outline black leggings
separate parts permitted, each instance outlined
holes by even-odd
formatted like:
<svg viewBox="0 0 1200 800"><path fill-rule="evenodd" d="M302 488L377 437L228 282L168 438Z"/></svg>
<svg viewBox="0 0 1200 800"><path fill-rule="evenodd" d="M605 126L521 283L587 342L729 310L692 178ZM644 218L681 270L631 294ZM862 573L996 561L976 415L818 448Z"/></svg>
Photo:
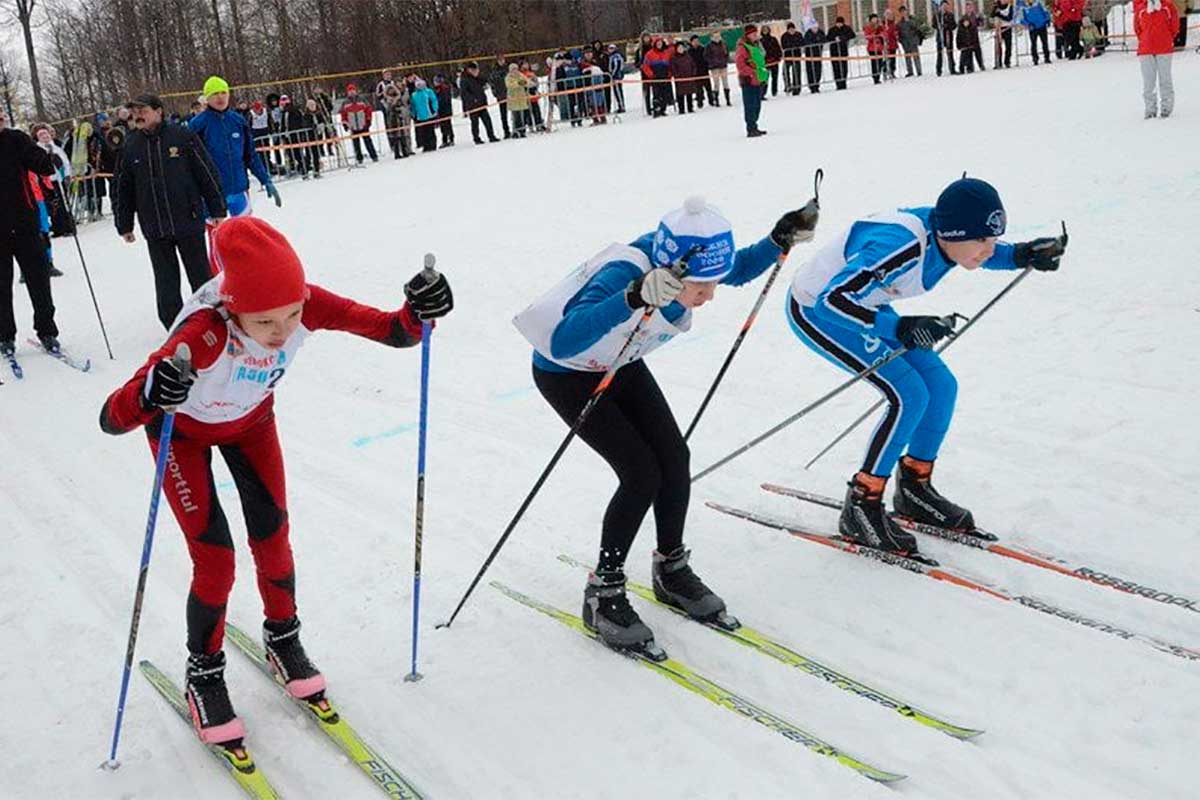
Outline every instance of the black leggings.
<svg viewBox="0 0 1200 800"><path fill-rule="evenodd" d="M669 553L681 545L690 495L689 450L666 400L644 361L637 360L621 368L603 398L599 401L578 434L614 471L620 481L604 515L597 570L620 571L649 506L654 505L658 552ZM603 375L579 372L559 373L532 368L537 389L566 424L572 425Z"/></svg>

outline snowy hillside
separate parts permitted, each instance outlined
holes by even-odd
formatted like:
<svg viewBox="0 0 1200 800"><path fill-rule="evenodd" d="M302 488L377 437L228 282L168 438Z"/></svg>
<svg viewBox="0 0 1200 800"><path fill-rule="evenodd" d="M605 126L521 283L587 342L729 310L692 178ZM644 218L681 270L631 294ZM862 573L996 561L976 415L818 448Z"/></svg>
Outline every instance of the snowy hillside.
<svg viewBox="0 0 1200 800"><path fill-rule="evenodd" d="M826 170L817 242L797 249L691 443L694 470L709 464L844 380L791 335L781 309L791 271L858 214L926 203L963 171L995 182L1008 206L1010 240L1055 234L1066 219L1072 242L1059 274L1033 274L946 355L960 382L957 415L939 463L939 488L972 507L979 523L1014 541L1187 597L1200 597L1200 465L1196 405L1200 280L1194 222L1200 206L1200 57L1175 58L1176 117L1143 122L1135 58L1118 52L1090 61L773 99L763 106L764 139L746 140L739 106L653 121L629 113L622 124L478 148L462 130L455 149L282 187L282 210L255 194L256 210L291 237L314 283L389 308L429 250L453 282L457 308L433 336L420 684L401 681L408 669L419 355L328 332L312 337L277 398L306 645L350 721L434 798L531 798L1067 798L1194 797L1200 665L1044 614L838 552L705 509L709 499L831 527L836 514L760 491L763 480L839 495L860 460L864 428L806 473L802 465L876 397L861 386L694 486L688 536L695 568L744 622L877 688L986 734L962 743L642 602L637 605L667 651L699 672L870 763L910 777L888 788L687 692L482 585L452 629L437 631L566 430L531 385L529 348L509 323L513 314L599 247L644 233L687 195L702 192L733 221L739 245L765 235L780 213L809 199L813 169ZM118 772L95 768L107 755L153 467L143 435L104 436L96 424L101 402L161 340L145 243L123 244L108 223L87 227L80 236L118 360L107 361L72 242L55 239L56 295L63 343L95 363L85 376L25 349L23 383L0 370L0 531L0 677L10 714L0 738L9 766L0 791L5 798L233 798L238 791L139 674L133 677ZM573 444L488 576L578 613L585 573L557 562L559 552L593 559L612 479L599 457ZM287 798L370 798L378 795L243 658L231 653L228 681L260 764ZM1178 645L1200 648L1200 615L938 541L921 541L931 555L1015 592ZM759 290L722 288L691 331L648 360L680 420L689 421ZM185 659L184 611L190 567L180 530L164 510L159 525L137 652L179 679ZM230 619L256 632L261 608L236 496L224 464L214 458L218 487L239 547ZM1010 279L1005 273L959 273L902 310L972 314ZM653 535L644 530L628 565L631 578L648 584ZM22 287L14 287L23 341L31 313Z"/></svg>

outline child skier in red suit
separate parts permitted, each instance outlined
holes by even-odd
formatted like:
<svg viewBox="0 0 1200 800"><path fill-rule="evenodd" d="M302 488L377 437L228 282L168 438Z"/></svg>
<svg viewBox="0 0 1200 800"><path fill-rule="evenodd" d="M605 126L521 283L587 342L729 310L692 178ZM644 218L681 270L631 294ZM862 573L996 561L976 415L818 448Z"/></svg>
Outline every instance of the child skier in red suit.
<svg viewBox="0 0 1200 800"><path fill-rule="evenodd" d="M264 607L264 642L269 660L293 696L315 703L322 702L326 681L307 657L299 640L283 461L273 413L273 394L309 333L323 329L346 331L394 347L410 347L421 341L421 322L446 315L454 305L446 278L418 274L404 288L408 302L399 311L387 312L354 302L306 282L301 262L284 236L258 217L242 217L223 222L214 232L210 257L218 273L187 302L164 345L151 354L132 379L106 399L99 422L105 432L118 435L144 426L155 457L165 406L178 407L163 491L186 538L194 572L187 603L188 650L186 693L197 731L204 742L239 745L245 729L233 709L224 680L225 657L222 648L226 604L234 579L233 538L216 494L211 468L212 450L217 447L229 468L240 496ZM182 375L170 359L179 345L187 343L192 353L191 372Z"/></svg>

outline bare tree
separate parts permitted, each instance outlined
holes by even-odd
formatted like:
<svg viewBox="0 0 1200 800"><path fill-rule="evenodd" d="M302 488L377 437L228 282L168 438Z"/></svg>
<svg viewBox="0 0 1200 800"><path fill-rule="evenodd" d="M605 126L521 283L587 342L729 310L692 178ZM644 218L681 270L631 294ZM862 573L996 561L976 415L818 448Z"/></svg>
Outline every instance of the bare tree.
<svg viewBox="0 0 1200 800"><path fill-rule="evenodd" d="M18 88L18 67L12 60L10 55L2 48L0 48L0 93L2 93L6 112L9 119L16 125L13 102Z"/></svg>
<svg viewBox="0 0 1200 800"><path fill-rule="evenodd" d="M22 29L29 71L31 87L34 95L35 108L40 119L46 118L46 114L33 39L33 27L32 16L37 0L14 0L15 4L14 14Z"/></svg>

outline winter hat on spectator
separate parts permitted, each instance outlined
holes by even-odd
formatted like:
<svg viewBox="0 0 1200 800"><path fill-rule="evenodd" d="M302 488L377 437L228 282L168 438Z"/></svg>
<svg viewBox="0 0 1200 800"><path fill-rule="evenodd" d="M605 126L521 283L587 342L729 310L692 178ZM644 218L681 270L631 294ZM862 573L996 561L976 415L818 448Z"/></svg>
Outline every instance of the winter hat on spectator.
<svg viewBox="0 0 1200 800"><path fill-rule="evenodd" d="M213 233L210 259L214 269L223 272L220 294L223 305L232 313L249 313L266 311L306 300L309 294L302 265L296 253L283 235L262 219L250 216L230 218L218 226Z"/></svg>
<svg viewBox="0 0 1200 800"><path fill-rule="evenodd" d="M209 77L205 82L203 86L202 95L208 97L222 92L228 93L230 89L226 80L221 77L215 75Z"/></svg>
<svg viewBox="0 0 1200 800"><path fill-rule="evenodd" d="M686 278L693 281L714 282L723 279L733 268L734 242L730 222L716 209L699 196L688 197L682 207L665 215L659 223L652 245L652 260L655 266L668 266L686 254L691 247L699 245L701 249L694 254L688 262Z"/></svg>
<svg viewBox="0 0 1200 800"><path fill-rule="evenodd" d="M346 91L348 95L358 94L358 87L353 83L349 83L346 87Z"/></svg>
<svg viewBox="0 0 1200 800"><path fill-rule="evenodd" d="M753 23L749 23L744 26L743 34L753 33L758 31L758 27Z"/></svg>
<svg viewBox="0 0 1200 800"><path fill-rule="evenodd" d="M980 179L964 177L951 183L939 196L931 220L934 232L938 237L950 241L963 241L1002 236L1006 229L1006 214L997 190L990 184Z"/></svg>
<svg viewBox="0 0 1200 800"><path fill-rule="evenodd" d="M290 104L292 102L288 94L282 94L279 99L280 105Z"/></svg>

